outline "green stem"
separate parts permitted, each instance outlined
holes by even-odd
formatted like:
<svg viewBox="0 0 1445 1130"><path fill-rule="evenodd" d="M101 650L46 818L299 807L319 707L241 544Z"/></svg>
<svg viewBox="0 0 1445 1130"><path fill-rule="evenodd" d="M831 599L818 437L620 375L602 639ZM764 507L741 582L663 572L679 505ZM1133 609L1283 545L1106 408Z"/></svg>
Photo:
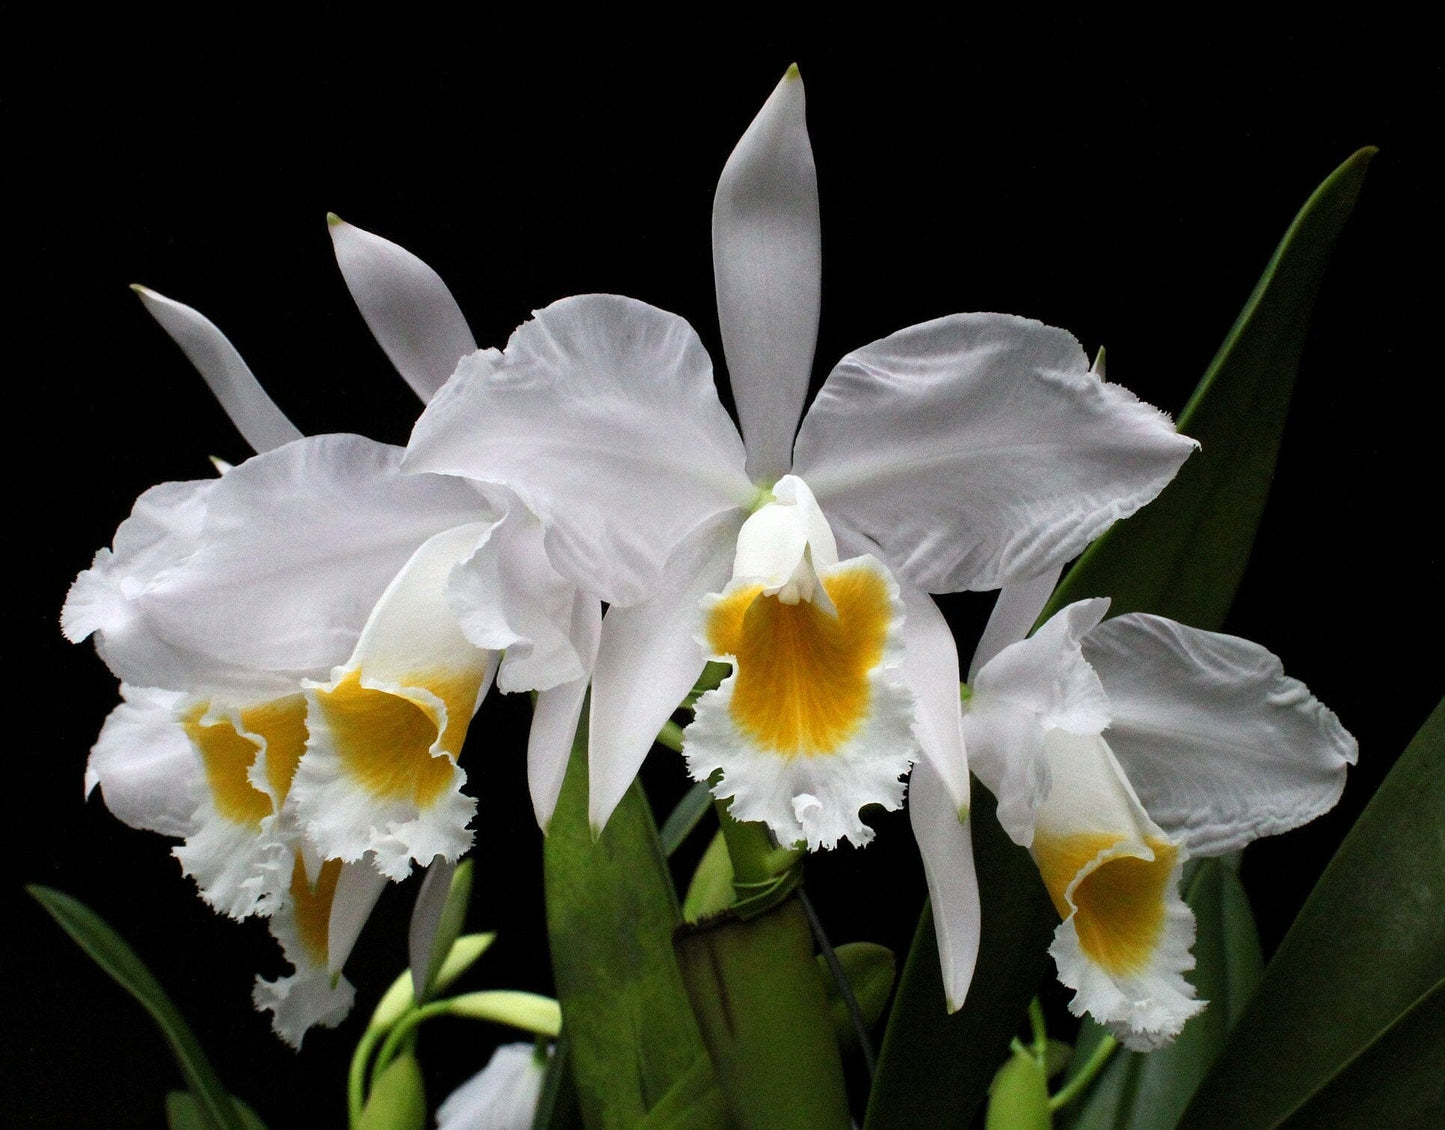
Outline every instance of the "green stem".
<svg viewBox="0 0 1445 1130"><path fill-rule="evenodd" d="M374 1087L377 1080L386 1067L396 1056L402 1045L423 1022L435 1016L448 1013L452 1002L448 999L429 1003L419 1008L414 1008L406 1013L390 1031L383 1044L371 1071L371 1083Z"/></svg>
<svg viewBox="0 0 1445 1130"><path fill-rule="evenodd" d="M684 734L683 728L673 721L668 719L659 732L656 739L658 743L681 754L683 748Z"/></svg>
<svg viewBox="0 0 1445 1130"><path fill-rule="evenodd" d="M377 1042L385 1030L369 1028L358 1042L352 1057L348 1074L348 1119L350 1127L355 1130L364 1109L366 1094L366 1068Z"/></svg>
<svg viewBox="0 0 1445 1130"><path fill-rule="evenodd" d="M1047 1034L1045 1018L1039 998L1035 996L1030 1002L1028 1012L1033 1040L1032 1055L1042 1065L1047 1054Z"/></svg>
<svg viewBox="0 0 1445 1130"><path fill-rule="evenodd" d="M1108 1061L1118 1045L1113 1036L1105 1035L1098 1046L1078 1074L1049 1099L1048 1110L1052 1113L1060 1109L1078 1097L1092 1082Z"/></svg>

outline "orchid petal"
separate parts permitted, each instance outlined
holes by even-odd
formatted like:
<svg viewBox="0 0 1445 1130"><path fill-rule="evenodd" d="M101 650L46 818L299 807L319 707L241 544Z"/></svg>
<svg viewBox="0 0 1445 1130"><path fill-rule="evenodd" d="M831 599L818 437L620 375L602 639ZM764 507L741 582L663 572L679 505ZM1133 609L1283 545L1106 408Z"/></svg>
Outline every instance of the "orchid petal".
<svg viewBox="0 0 1445 1130"><path fill-rule="evenodd" d="M953 803L955 817L966 813L970 803L969 760L960 723L958 651L951 630L931 596L909 583L898 583L905 609L903 677L914 693L917 704L915 731L923 757L927 760Z"/></svg>
<svg viewBox="0 0 1445 1130"><path fill-rule="evenodd" d="M437 1109L437 1130L530 1130L534 1123L546 1073L546 1056L539 1057L536 1047L530 1043L514 1043L497 1047L485 1067L450 1094Z"/></svg>
<svg viewBox="0 0 1445 1130"><path fill-rule="evenodd" d="M572 617L571 637L578 648L586 671L581 677L539 692L534 707L527 754L529 789L539 827L546 832L559 797L582 709L599 649L602 619L598 601L579 591L575 597Z"/></svg>
<svg viewBox="0 0 1445 1130"><path fill-rule="evenodd" d="M694 331L682 319L640 302L611 295L587 295L563 299L542 310L515 332L503 357L488 351L468 357L417 421L405 467L507 484L548 529L547 552L559 572L613 604L638 603L656 588L669 552L699 523L725 510L750 505L757 492L743 473L744 453L736 429L718 402L709 360Z"/></svg>
<svg viewBox="0 0 1445 1130"><path fill-rule="evenodd" d="M483 497L468 484L443 476L401 474L401 450L352 435L312 437L247 461L217 481L207 497L205 526L194 553L141 594L147 622L121 665L111 640L105 654L126 680L186 688L203 678L223 679L237 664L261 679L267 672L318 678L346 658L382 592L420 544L437 532L490 516ZM182 673L161 668L161 662L174 651L191 662Z"/></svg>
<svg viewBox="0 0 1445 1130"><path fill-rule="evenodd" d="M1335 716L1298 681L1285 675L1279 659L1259 645L1236 637L1198 630L1157 616L1134 613L1107 621L1084 637L1083 654L1098 673L1110 700L1113 719L1106 738L1152 817L1171 834L1182 837L1191 854L1213 855L1236 850L1255 838L1295 828L1332 807L1341 795L1347 766L1356 760L1357 744Z"/></svg>
<svg viewBox="0 0 1445 1130"><path fill-rule="evenodd" d="M121 685L124 701L107 717L87 764L84 787L87 795L99 784L107 808L128 826L183 838L195 830L195 813L204 796L205 782L194 749L176 720L184 699L179 693Z"/></svg>
<svg viewBox="0 0 1445 1130"><path fill-rule="evenodd" d="M447 583L447 599L464 635L477 647L506 652L498 677L498 688L504 692L542 690L585 677L588 665L571 633L578 588L554 571L545 550L543 526L519 503L514 502L482 537L473 553L457 565ZM594 619L601 616L596 598L589 599Z"/></svg>
<svg viewBox="0 0 1445 1130"><path fill-rule="evenodd" d="M1091 372L1078 342L1067 333L1024 318L995 314L959 314L911 327L846 356L831 373L801 426L795 449L795 472L807 480L836 530L847 529L878 544L891 568L926 591L984 590L1044 572L1078 554L1092 539L1157 495L1196 444L1176 433L1165 415Z"/></svg>
<svg viewBox="0 0 1445 1130"><path fill-rule="evenodd" d="M795 65L784 76L732 152L720 178L713 206L713 254L721 337L748 455L747 472L754 481L771 482L789 471L793 436L809 384L819 321L821 265L819 207L815 166L806 127L804 88Z"/></svg>
<svg viewBox="0 0 1445 1130"><path fill-rule="evenodd" d="M704 596L722 588L728 578L733 546L744 515L736 512L714 516L688 535L666 566L657 595L646 603L626 608L611 607L603 619L589 721L589 822L598 835L637 773L659 731L693 685L705 662L705 651L696 636L701 621L699 607Z"/></svg>
<svg viewBox="0 0 1445 1130"><path fill-rule="evenodd" d="M349 224L333 214L328 216L328 225L337 261L349 290L367 324L391 362L424 403L430 400L455 369L459 359L478 348L460 309L440 276L419 258L394 243Z"/></svg>
<svg viewBox="0 0 1445 1130"><path fill-rule="evenodd" d="M981 926L980 900L969 822L960 818L960 811L944 782L926 759L915 764L910 780L908 804L910 819L924 867L931 905L948 1011L956 1011L963 1006L978 957Z"/></svg>
<svg viewBox="0 0 1445 1130"><path fill-rule="evenodd" d="M1000 589L988 621L977 645L969 667L968 682L972 684L981 668L1005 647L1026 637L1046 605L1058 581L1063 568L1059 565L1034 577L1008 582Z"/></svg>
<svg viewBox="0 0 1445 1130"><path fill-rule="evenodd" d="M1068 605L1029 638L1006 647L977 673L973 686L973 700L981 704L989 700L1006 701L1030 711L1044 728L1058 728L1074 734L1099 734L1110 722L1110 703L1100 680L1083 656L1081 641L1098 624L1108 610L1109 598L1095 598Z"/></svg>
<svg viewBox="0 0 1445 1130"><path fill-rule="evenodd" d="M445 600L444 581L459 559L468 554L487 526L478 523L441 532L419 547L378 602L347 665L336 667L328 684L307 681L310 738L293 786L296 809L309 837L326 857L354 862L370 851L376 868L390 879L403 879L414 862L429 863L435 855L455 860L472 842L468 825L477 803L459 791L466 776L456 764L471 719L495 672L496 653L476 648L463 637Z"/></svg>
<svg viewBox="0 0 1445 1130"><path fill-rule="evenodd" d="M302 433L289 421L261 386L234 346L214 324L195 310L136 284L134 289L148 311L181 349L201 375L227 415L249 445L257 452L268 451L300 438Z"/></svg>
<svg viewBox="0 0 1445 1130"><path fill-rule="evenodd" d="M338 974L343 967L388 881L372 866L364 862L342 864L332 901L327 930L327 966L330 974Z"/></svg>

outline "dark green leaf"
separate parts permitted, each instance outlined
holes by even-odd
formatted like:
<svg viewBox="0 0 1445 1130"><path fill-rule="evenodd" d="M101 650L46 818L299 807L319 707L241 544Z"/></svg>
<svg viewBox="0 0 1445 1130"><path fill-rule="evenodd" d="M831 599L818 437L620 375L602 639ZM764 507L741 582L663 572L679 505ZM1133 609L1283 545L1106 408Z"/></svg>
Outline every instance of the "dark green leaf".
<svg viewBox="0 0 1445 1130"><path fill-rule="evenodd" d="M25 888L100 967L143 1006L161 1030L208 1126L223 1130L245 1130L245 1126L192 1031L157 980L128 944L104 921L79 900L50 888L32 884Z"/></svg>
<svg viewBox="0 0 1445 1130"><path fill-rule="evenodd" d="M1445 1003L1445 981L1441 982L1288 1120L1289 1130L1303 1130L1310 1127L1333 1130L1377 1130L1381 1127L1435 1130L1445 1125Z"/></svg>
<svg viewBox="0 0 1445 1130"><path fill-rule="evenodd" d="M212 1125L206 1118L200 1105L193 1094L187 1091L171 1091L166 1096L166 1113L169 1130L207 1130ZM232 1101L246 1130L267 1130L266 1125L248 1105L238 1098L231 1096Z"/></svg>
<svg viewBox="0 0 1445 1130"><path fill-rule="evenodd" d="M589 1127L635 1127L705 1052L674 955L671 936L681 920L668 869L645 797L635 782L594 844L587 814L587 736L584 722L577 737L559 800L545 843L544 860L548 929L552 961L580 1108Z"/></svg>
<svg viewBox="0 0 1445 1130"><path fill-rule="evenodd" d="M414 1056L405 1053L390 1062L372 1088L356 1130L424 1130L427 1117L425 1089L420 1067Z"/></svg>
<svg viewBox="0 0 1445 1130"><path fill-rule="evenodd" d="M705 1052L638 1126L638 1130L730 1130L734 1125L729 1115L726 1100L717 1080L710 1057Z"/></svg>
<svg viewBox="0 0 1445 1130"><path fill-rule="evenodd" d="M1283 941L1225 1049L1185 1114L1185 1126L1273 1126L1310 1099L1405 1016L1445 975L1445 701L1441 702L1402 755L1336 853Z"/></svg>
<svg viewBox="0 0 1445 1130"><path fill-rule="evenodd" d="M713 799L707 782L700 781L695 783L678 803L666 820L659 834L659 838L665 855L670 858L711 808Z"/></svg>
<svg viewBox="0 0 1445 1130"><path fill-rule="evenodd" d="M731 911L677 932L676 946L688 993L729 1111L738 1125L776 1130L846 1130L851 1125L841 1062L824 985L813 956L813 936L802 903L794 896L744 920Z"/></svg>
<svg viewBox="0 0 1445 1130"><path fill-rule="evenodd" d="M1196 915L1195 969L1186 975L1201 998L1211 1002L1203 1012L1189 1021L1175 1043L1147 1055L1118 1050L1070 1117L1061 1117L1061 1124L1079 1130L1167 1130L1177 1125L1182 1112L1219 1053L1261 976L1263 961L1249 903L1235 872L1219 859L1192 862L1186 874L1185 900ZM1086 1018L1080 1034L1076 1066L1082 1066L1105 1031Z"/></svg>
<svg viewBox="0 0 1445 1130"><path fill-rule="evenodd" d="M1050 602L1048 614L1079 598L1104 595L1112 597L1111 615L1144 610L1210 630L1219 629L1241 579L1267 495L1312 306L1331 251L1361 189L1373 149L1361 149L1334 171L1307 201L1287 231L1244 308L1178 420L1178 429L1203 444L1157 500L1095 542L1070 572Z"/></svg>
<svg viewBox="0 0 1445 1130"><path fill-rule="evenodd" d="M1009 840L995 818L993 797L974 781L972 831L983 912L979 961L964 1006L957 1014L947 1015L931 913L925 908L903 972L883 1045L865 1122L866 1130L968 1125L984 1097L995 1070L1005 1061L1010 1043L1045 970L1046 948L1058 919L1029 854Z"/></svg>
<svg viewBox="0 0 1445 1130"><path fill-rule="evenodd" d="M533 1122L533 1130L582 1130L583 1125L578 1104L575 1084L571 1077L569 1044L565 1029L556 1043L546 1071Z"/></svg>

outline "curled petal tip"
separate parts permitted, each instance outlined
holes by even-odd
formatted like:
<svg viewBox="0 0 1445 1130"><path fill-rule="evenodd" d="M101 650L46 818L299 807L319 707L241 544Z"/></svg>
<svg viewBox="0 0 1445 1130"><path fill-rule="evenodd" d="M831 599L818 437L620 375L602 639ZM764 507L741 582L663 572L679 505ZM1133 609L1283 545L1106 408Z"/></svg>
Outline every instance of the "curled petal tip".
<svg viewBox="0 0 1445 1130"><path fill-rule="evenodd" d="M785 73L784 77L784 81L793 80L801 81L801 76L798 64L795 62L790 64Z"/></svg>
<svg viewBox="0 0 1445 1130"><path fill-rule="evenodd" d="M155 293L143 285L138 283L133 283L128 286L133 292L142 297L152 296Z"/></svg>

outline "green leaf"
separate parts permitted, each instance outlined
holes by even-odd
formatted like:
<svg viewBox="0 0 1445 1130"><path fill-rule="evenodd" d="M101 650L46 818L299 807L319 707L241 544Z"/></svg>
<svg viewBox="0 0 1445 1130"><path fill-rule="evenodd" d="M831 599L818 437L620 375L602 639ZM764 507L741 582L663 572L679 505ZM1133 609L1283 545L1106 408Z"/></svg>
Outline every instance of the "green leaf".
<svg viewBox="0 0 1445 1130"><path fill-rule="evenodd" d="M867 942L852 942L835 947L834 952L857 1004L866 1028L871 1028L882 1015L891 993L896 971L896 959L892 950L879 944ZM823 956L819 955L816 959L826 992L835 1033L844 1049L857 1050L858 1038L847 1004Z"/></svg>
<svg viewBox="0 0 1445 1130"><path fill-rule="evenodd" d="M706 1055L673 952L672 935L681 920L670 877L645 797L634 782L594 844L587 816L587 738L585 723L580 727L557 806L543 849L548 929L552 963L580 1108L589 1127L632 1127L639 1123L701 1056Z"/></svg>
<svg viewBox="0 0 1445 1130"><path fill-rule="evenodd" d="M733 910L677 932L675 944L689 996L729 1112L739 1125L777 1130L846 1130L851 1125L841 1060L824 986L813 956L812 931L800 900L794 896L762 912L743 919Z"/></svg>
<svg viewBox="0 0 1445 1130"><path fill-rule="evenodd" d="M571 1075L569 1042L564 1031L556 1043L545 1073L536 1111L532 1124L533 1130L582 1130L583 1124L577 1098L575 1083Z"/></svg>
<svg viewBox="0 0 1445 1130"><path fill-rule="evenodd" d="M931 912L925 907L902 975L881 1052L865 1122L866 1130L969 1125L986 1093L995 1070L1009 1054L1009 1044L1045 971L1046 949L1058 919L1029 854L1009 840L995 818L994 798L975 780L971 826L983 914L978 964L963 1008L952 1016L947 1013Z"/></svg>
<svg viewBox="0 0 1445 1130"><path fill-rule="evenodd" d="M713 799L707 782L695 782L669 815L660 832L659 837L664 854L670 858L711 808Z"/></svg>
<svg viewBox="0 0 1445 1130"><path fill-rule="evenodd" d="M1316 1127L1337 1130L1376 1130L1380 1127L1445 1127L1445 1017L1445 980L1438 984L1289 1119L1290 1130Z"/></svg>
<svg viewBox="0 0 1445 1130"><path fill-rule="evenodd" d="M1263 960L1249 902L1235 872L1220 859L1193 861L1186 872L1185 899L1196 917L1195 969L1185 975L1209 1006L1188 1022L1175 1043L1149 1054L1117 1051L1071 1116L1061 1117L1060 1124L1078 1130L1166 1130L1176 1126L1187 1104L1218 1055L1261 977ZM1105 1032L1087 1017L1081 1028L1075 1065L1082 1066Z"/></svg>
<svg viewBox="0 0 1445 1130"><path fill-rule="evenodd" d="M1050 1130L1052 1123L1048 1102L1049 1098L1044 1067L1031 1055L1023 1051L1015 1051L997 1072L991 1085L985 1125L986 1130Z"/></svg>
<svg viewBox="0 0 1445 1130"><path fill-rule="evenodd" d="M684 900L682 911L685 922L694 923L708 916L719 913L731 906L736 900L733 884L734 877L731 858L724 835L720 829L715 835L701 858L688 887Z"/></svg>
<svg viewBox="0 0 1445 1130"><path fill-rule="evenodd" d="M638 1130L730 1130L734 1125L729 1115L725 1096L719 1086L710 1057L705 1053L697 1058L690 1068L639 1125Z"/></svg>
<svg viewBox="0 0 1445 1130"><path fill-rule="evenodd" d="M408 936L414 998L417 1004L424 1004L436 989L439 975L463 927L471 890L473 865L471 859L452 865L439 859L430 865L414 905Z"/></svg>
<svg viewBox="0 0 1445 1130"><path fill-rule="evenodd" d="M357 1126L357 1130L424 1130L427 1114L425 1090L420 1068L415 1056L404 1054L391 1061L373 1086Z"/></svg>
<svg viewBox="0 0 1445 1130"><path fill-rule="evenodd" d="M212 1125L207 1120L200 1105L193 1094L187 1091L171 1091L166 1096L166 1113L169 1130L207 1130ZM267 1130L266 1125L248 1105L238 1098L230 1096L246 1130Z"/></svg>
<svg viewBox="0 0 1445 1130"><path fill-rule="evenodd" d="M1242 577L1267 496L1312 306L1332 249L1360 191L1374 148L1358 150L1326 179L1300 210L1178 421L1178 429L1202 444L1156 501L1112 529L1089 548L1055 593L1045 616L1073 601L1090 596L1111 596L1111 615L1140 610L1165 615L1206 630L1220 628Z"/></svg>
<svg viewBox="0 0 1445 1130"><path fill-rule="evenodd" d="M1288 932L1225 1049L1186 1112L1182 1126L1273 1126L1347 1074L1353 1060L1377 1062L1378 1054L1365 1055L1372 1046L1394 1046L1391 1028L1421 1023L1411 1010L1424 1006L1428 1015L1438 1015L1439 1003L1427 999L1445 976L1445 704L1442 700L1395 765L1331 861Z"/></svg>
<svg viewBox="0 0 1445 1130"><path fill-rule="evenodd" d="M245 1124L187 1023L157 980L128 944L102 919L76 898L47 887L31 884L26 889L101 969L143 1006L161 1030L205 1120L204 1125L221 1130L245 1130Z"/></svg>

